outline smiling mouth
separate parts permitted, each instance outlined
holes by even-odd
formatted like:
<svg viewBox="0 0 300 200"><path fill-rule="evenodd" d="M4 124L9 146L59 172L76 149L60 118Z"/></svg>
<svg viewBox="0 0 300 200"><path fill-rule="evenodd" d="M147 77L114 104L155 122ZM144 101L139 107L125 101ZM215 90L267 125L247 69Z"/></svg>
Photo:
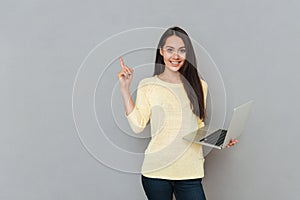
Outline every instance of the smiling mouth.
<svg viewBox="0 0 300 200"><path fill-rule="evenodd" d="M172 64L177 65L181 63L181 61L170 61Z"/></svg>

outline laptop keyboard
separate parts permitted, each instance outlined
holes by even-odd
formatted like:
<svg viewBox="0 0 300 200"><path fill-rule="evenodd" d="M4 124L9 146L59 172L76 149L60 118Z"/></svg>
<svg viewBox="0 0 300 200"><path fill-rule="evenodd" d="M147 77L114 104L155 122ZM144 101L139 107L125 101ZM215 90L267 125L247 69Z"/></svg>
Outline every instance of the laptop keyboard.
<svg viewBox="0 0 300 200"><path fill-rule="evenodd" d="M220 129L219 130L212 134L200 140L202 142L204 142L216 145L217 146L219 146L223 144L224 142L227 131L228 130L224 130Z"/></svg>

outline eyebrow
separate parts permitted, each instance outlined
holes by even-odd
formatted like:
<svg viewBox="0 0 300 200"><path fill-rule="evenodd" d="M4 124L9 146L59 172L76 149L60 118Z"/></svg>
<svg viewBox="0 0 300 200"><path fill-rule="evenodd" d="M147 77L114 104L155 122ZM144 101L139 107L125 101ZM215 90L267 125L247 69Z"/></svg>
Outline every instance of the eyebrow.
<svg viewBox="0 0 300 200"><path fill-rule="evenodd" d="M173 48L175 47L170 46L166 46L166 47ZM183 46L178 49L184 48L186 47L184 46Z"/></svg>

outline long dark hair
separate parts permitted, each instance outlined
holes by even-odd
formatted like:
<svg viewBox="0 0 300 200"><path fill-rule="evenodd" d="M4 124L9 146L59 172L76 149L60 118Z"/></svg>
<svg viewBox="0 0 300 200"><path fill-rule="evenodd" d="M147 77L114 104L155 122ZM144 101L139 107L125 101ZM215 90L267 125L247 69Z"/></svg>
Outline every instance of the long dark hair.
<svg viewBox="0 0 300 200"><path fill-rule="evenodd" d="M157 49L155 62L155 66L154 75L158 75L162 73L165 69L165 65L163 57L160 53L160 49L162 49L168 37L175 35L181 38L185 44L186 52L186 56L185 61L183 65L179 70L179 71L182 76L180 76L184 87L190 102L191 107L194 114L198 116L203 120L205 119L205 106L203 90L201 82L198 73L195 53L190 39L188 35L184 30L180 28L175 26L168 29L164 32L160 39Z"/></svg>

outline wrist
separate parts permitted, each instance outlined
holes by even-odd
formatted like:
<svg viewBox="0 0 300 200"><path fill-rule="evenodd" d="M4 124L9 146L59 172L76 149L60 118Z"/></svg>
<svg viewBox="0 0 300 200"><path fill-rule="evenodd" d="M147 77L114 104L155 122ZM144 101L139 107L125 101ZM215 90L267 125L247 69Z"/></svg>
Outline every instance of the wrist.
<svg viewBox="0 0 300 200"><path fill-rule="evenodd" d="M120 89L122 94L129 94L130 92L129 93L129 88L122 88Z"/></svg>

